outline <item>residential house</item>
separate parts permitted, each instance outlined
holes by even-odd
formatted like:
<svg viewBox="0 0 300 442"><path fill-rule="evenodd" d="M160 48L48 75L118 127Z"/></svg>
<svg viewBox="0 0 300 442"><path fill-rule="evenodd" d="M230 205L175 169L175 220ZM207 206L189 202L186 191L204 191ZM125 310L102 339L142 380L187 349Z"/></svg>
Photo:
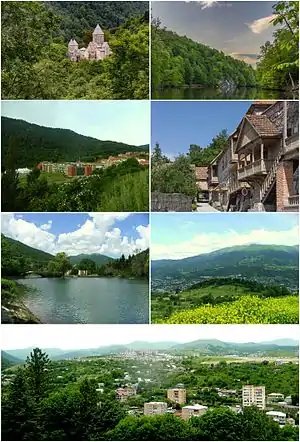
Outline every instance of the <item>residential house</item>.
<svg viewBox="0 0 300 442"><path fill-rule="evenodd" d="M267 403L272 403L282 401L284 399L284 395L281 393L271 393L267 395Z"/></svg>
<svg viewBox="0 0 300 442"><path fill-rule="evenodd" d="M149 403L144 403L144 415L150 416L157 415L161 415L166 413L167 411L167 403L165 402L147 402Z"/></svg>
<svg viewBox="0 0 300 442"><path fill-rule="evenodd" d="M268 411L270 412L266 412L266 415L272 418L273 420L281 425L285 425L286 421L286 413L285 413L278 411Z"/></svg>
<svg viewBox="0 0 300 442"><path fill-rule="evenodd" d="M182 408L182 413L181 417L185 420L187 420L195 416L200 416L204 414L208 409L208 408L209 407L198 404L196 404L192 405L186 406Z"/></svg>
<svg viewBox="0 0 300 442"><path fill-rule="evenodd" d="M299 111L297 102L277 101L279 102L256 102L251 105L235 131L230 135L227 146L209 165L208 179L209 195L210 202L217 208L224 211L299 211Z"/></svg>
<svg viewBox="0 0 300 442"><path fill-rule="evenodd" d="M125 401L130 397L136 395L136 389L132 387L120 387L115 390L116 394L116 399L121 401L121 402Z"/></svg>

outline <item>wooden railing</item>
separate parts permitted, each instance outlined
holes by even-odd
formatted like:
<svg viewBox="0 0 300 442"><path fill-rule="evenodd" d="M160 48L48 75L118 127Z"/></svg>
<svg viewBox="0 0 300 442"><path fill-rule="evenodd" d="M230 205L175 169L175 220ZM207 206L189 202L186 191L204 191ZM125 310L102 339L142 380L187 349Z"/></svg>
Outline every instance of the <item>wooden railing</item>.
<svg viewBox="0 0 300 442"><path fill-rule="evenodd" d="M289 206L294 206L292 207L299 206L299 195L294 195L289 197L288 198L288 202Z"/></svg>
<svg viewBox="0 0 300 442"><path fill-rule="evenodd" d="M250 176L258 174L263 174L267 173L269 169L273 162L273 160L269 160L259 159L239 169L238 170L238 180L241 180Z"/></svg>

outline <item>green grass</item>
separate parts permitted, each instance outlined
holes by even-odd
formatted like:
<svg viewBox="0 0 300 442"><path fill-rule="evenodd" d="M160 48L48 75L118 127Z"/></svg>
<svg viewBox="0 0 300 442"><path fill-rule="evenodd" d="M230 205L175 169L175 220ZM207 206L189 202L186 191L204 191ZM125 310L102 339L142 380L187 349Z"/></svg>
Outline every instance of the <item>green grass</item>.
<svg viewBox="0 0 300 442"><path fill-rule="evenodd" d="M299 298L296 296L288 296L276 298L271 298L261 299L256 296L243 296L239 300L218 305L217 306L205 305L198 308L186 310L173 314L166 319L157 321L166 323L177 324L294 324L299 322Z"/></svg>
<svg viewBox="0 0 300 442"><path fill-rule="evenodd" d="M101 196L101 201L97 208L97 211L119 212L126 211L134 212L149 211L149 178L148 169L130 174L124 175L110 183L110 185Z"/></svg>
<svg viewBox="0 0 300 442"><path fill-rule="evenodd" d="M45 177L47 180L48 184L59 184L72 181L73 180L77 178L75 177L70 177L66 176L63 172L55 172L51 173L45 172L41 172L40 177ZM21 187L24 187L26 184L26 175L20 175L19 178Z"/></svg>

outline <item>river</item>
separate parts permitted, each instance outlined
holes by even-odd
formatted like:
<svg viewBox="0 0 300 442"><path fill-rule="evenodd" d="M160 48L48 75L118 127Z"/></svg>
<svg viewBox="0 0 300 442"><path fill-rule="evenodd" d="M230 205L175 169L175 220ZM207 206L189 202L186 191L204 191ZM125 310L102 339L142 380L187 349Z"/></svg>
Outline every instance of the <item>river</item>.
<svg viewBox="0 0 300 442"><path fill-rule="evenodd" d="M182 99L186 100L191 99L207 100L222 99L241 99L245 100L278 99L296 99L290 92L290 94L278 91L253 88L237 88L226 93L214 88L167 88L152 92L152 99L157 99L166 100L171 99L178 100Z"/></svg>
<svg viewBox="0 0 300 442"><path fill-rule="evenodd" d="M149 323L149 305L148 282L143 280L130 280L119 278L103 278L68 278L64 279L56 278L18 279L17 281L30 289L24 298L24 303L43 323L56 324L86 323L105 324L117 323L122 324Z"/></svg>

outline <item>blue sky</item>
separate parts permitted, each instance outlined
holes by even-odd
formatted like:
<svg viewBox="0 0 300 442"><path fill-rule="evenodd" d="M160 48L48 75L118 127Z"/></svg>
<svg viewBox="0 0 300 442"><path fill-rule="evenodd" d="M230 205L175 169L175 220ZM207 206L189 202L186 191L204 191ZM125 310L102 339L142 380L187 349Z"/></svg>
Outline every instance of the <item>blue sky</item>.
<svg viewBox="0 0 300 442"><path fill-rule="evenodd" d="M262 244L271 244L294 245L298 244L299 229L298 226L298 214L271 213L245 214L241 213L235 214L198 214L194 213L190 214L151 214L151 255L152 259L179 259L190 256L194 256L231 246L257 243Z"/></svg>
<svg viewBox="0 0 300 442"><path fill-rule="evenodd" d="M219 133L222 129L227 129L229 134L234 130L251 104L251 101L238 101L234 102L230 101L156 101L151 103L151 133L152 147L158 141L162 150L167 155L173 157L180 153L186 153L189 149L190 144L197 144L205 148L211 141L213 137Z"/></svg>
<svg viewBox="0 0 300 442"><path fill-rule="evenodd" d="M138 145L149 144L150 105L148 101L86 101L82 100L76 101L51 101L47 100L33 101L27 101L2 101L1 106L1 110L2 116L18 119L22 119L28 122L49 127L69 129L77 133L103 140L108 140L122 142L129 144Z"/></svg>
<svg viewBox="0 0 300 442"><path fill-rule="evenodd" d="M148 247L149 232L148 225L148 214L110 213L83 213L75 214L53 213L33 214L27 213L21 214L2 214L2 232L7 236L22 242L32 247L54 254L63 251L70 255L98 253L113 257L135 253Z"/></svg>
<svg viewBox="0 0 300 442"><path fill-rule="evenodd" d="M272 40L272 35L274 28L270 22L272 18L272 5L276 3L275 1L230 1L193 1L189 2L159 1L152 1L152 15L161 19L162 25L175 32L181 35L185 35L193 40L215 48L235 57L254 65L261 46L268 40Z"/></svg>

